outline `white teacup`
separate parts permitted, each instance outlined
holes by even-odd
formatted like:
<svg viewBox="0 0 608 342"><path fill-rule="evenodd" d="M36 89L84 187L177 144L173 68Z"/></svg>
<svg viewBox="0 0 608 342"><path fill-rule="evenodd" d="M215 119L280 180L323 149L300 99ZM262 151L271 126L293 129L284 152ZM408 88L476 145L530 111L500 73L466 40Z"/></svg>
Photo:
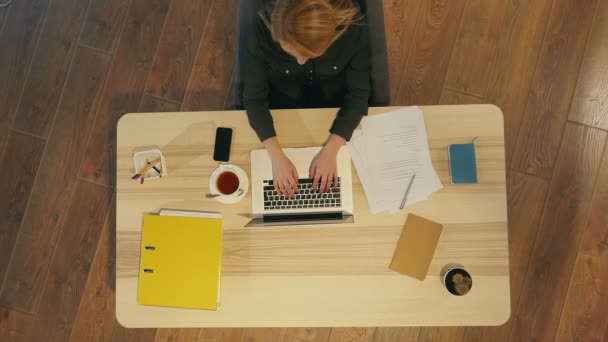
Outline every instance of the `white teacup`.
<svg viewBox="0 0 608 342"><path fill-rule="evenodd" d="M232 164L222 164L213 171L209 180L209 187L211 194L216 195L215 199L226 204L239 202L247 194L249 185L248 177L242 168Z"/></svg>

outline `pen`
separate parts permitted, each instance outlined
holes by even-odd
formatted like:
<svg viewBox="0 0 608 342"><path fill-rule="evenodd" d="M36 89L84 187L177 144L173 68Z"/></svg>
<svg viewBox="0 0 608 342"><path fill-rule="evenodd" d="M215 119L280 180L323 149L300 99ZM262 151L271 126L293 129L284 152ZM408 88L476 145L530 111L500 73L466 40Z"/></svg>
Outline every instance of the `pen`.
<svg viewBox="0 0 608 342"><path fill-rule="evenodd" d="M414 180L416 176L416 174L414 174L411 179L409 183L402 201L400 207L400 209L403 209L407 200L408 196L410 190Z"/></svg>

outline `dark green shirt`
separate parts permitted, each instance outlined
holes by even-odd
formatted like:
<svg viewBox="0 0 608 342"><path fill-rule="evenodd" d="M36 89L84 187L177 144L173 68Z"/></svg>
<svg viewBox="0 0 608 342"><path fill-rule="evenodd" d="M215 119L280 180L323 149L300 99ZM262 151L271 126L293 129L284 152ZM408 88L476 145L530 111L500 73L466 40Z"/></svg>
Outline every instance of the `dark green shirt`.
<svg viewBox="0 0 608 342"><path fill-rule="evenodd" d="M351 25L328 49L322 56L308 60L306 64L300 66L294 57L283 51L278 43L272 40L270 31L259 17L250 35L247 49L248 53L247 58L244 97L244 104L250 124L262 142L276 135L270 109L291 108L340 107L329 132L350 140L353 132L358 125L363 115L367 115L370 93L370 56L369 43L366 22L362 19Z"/></svg>

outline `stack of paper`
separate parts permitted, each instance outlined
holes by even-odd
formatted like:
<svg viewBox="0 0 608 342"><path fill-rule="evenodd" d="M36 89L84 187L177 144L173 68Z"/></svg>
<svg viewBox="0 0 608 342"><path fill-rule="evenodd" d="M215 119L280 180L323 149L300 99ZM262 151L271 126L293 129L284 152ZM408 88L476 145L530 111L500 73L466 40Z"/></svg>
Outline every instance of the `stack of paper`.
<svg viewBox="0 0 608 342"><path fill-rule="evenodd" d="M361 122L362 129L355 131L349 145L354 164L368 200L368 204L371 212L376 213L386 210L393 212L398 211L410 180L416 174L414 181L408 195L406 206L425 200L433 193L443 187L432 165L422 110L417 107L409 107L377 115L364 117Z"/></svg>

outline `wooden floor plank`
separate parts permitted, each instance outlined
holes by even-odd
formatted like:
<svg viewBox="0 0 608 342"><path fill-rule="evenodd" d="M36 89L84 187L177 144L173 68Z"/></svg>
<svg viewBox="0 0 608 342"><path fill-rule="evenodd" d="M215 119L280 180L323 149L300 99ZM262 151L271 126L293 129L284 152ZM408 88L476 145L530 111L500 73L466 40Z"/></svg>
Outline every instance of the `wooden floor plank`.
<svg viewBox="0 0 608 342"><path fill-rule="evenodd" d="M113 191L105 187L79 180L70 207L62 226L60 238L58 239L56 251L53 257L40 306L33 327L30 331L29 337L32 341L61 342L67 341L70 337L71 331L93 261L96 248L109 209Z"/></svg>
<svg viewBox="0 0 608 342"><path fill-rule="evenodd" d="M288 328L286 333L286 337L290 337L293 338L298 339L305 342L328 342L331 331L331 328Z"/></svg>
<svg viewBox="0 0 608 342"><path fill-rule="evenodd" d="M480 97L444 88L441 93L441 96L438 104L443 105L449 105L470 104L479 104L483 101Z"/></svg>
<svg viewBox="0 0 608 342"><path fill-rule="evenodd" d="M527 270L523 291L515 317L514 325L510 341L532 340L552 340L558 327L561 311L564 303L580 240L589 212L592 197L607 133L599 130L568 123L566 127L556 166L556 171L552 179L542 219L537 236L530 264Z"/></svg>
<svg viewBox="0 0 608 342"><path fill-rule="evenodd" d="M375 329L377 328L332 328L329 340L329 342L372 342L374 337Z"/></svg>
<svg viewBox="0 0 608 342"><path fill-rule="evenodd" d="M180 108L180 104L173 103L166 100L156 98L149 95L144 94L142 98L141 102L139 106L138 112L146 113L147 112L179 112Z"/></svg>
<svg viewBox="0 0 608 342"><path fill-rule="evenodd" d="M243 330L242 342L254 342L277 341L282 341L286 335L287 329L283 328L249 328Z"/></svg>
<svg viewBox="0 0 608 342"><path fill-rule="evenodd" d="M534 1L509 1L506 13L501 22L501 29L494 56L493 66L489 71L488 83L483 102L496 104L504 113L506 156L507 165L510 165L524 111L526 98L530 89L549 16L554 0L536 0Z"/></svg>
<svg viewBox="0 0 608 342"><path fill-rule="evenodd" d="M21 312L8 310L6 309L0 308L0 341L5 342L20 342L27 341L28 332L33 323L34 316L29 315Z"/></svg>
<svg viewBox="0 0 608 342"><path fill-rule="evenodd" d="M420 329L417 341L422 342L459 342L463 341L464 333L464 327L424 327Z"/></svg>
<svg viewBox="0 0 608 342"><path fill-rule="evenodd" d="M417 24L416 31L398 90L397 103L401 105L425 105L438 104L448 67L451 53L461 19L466 0L427 0L419 15L421 16Z"/></svg>
<svg viewBox="0 0 608 342"><path fill-rule="evenodd" d="M202 329L197 342L241 342L243 334L244 329L234 328L209 328L205 329Z"/></svg>
<svg viewBox="0 0 608 342"><path fill-rule="evenodd" d="M583 235L576 264L574 269L571 283L561 319L557 335L557 341L570 341L574 340L589 341L602 341L604 333L608 327L608 317L605 312L608 307L608 212L608 161L608 149L605 149L603 160L598 176L587 226Z"/></svg>
<svg viewBox="0 0 608 342"><path fill-rule="evenodd" d="M9 8L9 6L5 6L0 8L0 32L2 31L6 17L7 12Z"/></svg>
<svg viewBox="0 0 608 342"><path fill-rule="evenodd" d="M597 127L608 130L608 39L606 39L608 32L608 1L600 1L596 15L583 61L582 68L579 75L572 106L569 115L569 119L578 122L591 126Z"/></svg>
<svg viewBox="0 0 608 342"><path fill-rule="evenodd" d="M157 329L146 328L140 329L136 329L126 328L119 324L116 323L112 339L112 341L117 342L153 342L155 338Z"/></svg>
<svg viewBox="0 0 608 342"><path fill-rule="evenodd" d="M114 198L112 202L97 246L93 263L82 297L79 309L71 332L70 341L75 342L85 341L92 342L111 342L116 323L115 302L115 227L116 210Z"/></svg>
<svg viewBox="0 0 608 342"><path fill-rule="evenodd" d="M405 1L401 0L392 0L388 1L383 1L383 8L387 46L387 50L389 67L389 75L391 86L391 102L397 103L399 98L398 87L402 79L405 65L407 61L414 37L416 25L420 17L420 13L426 0Z"/></svg>
<svg viewBox="0 0 608 342"><path fill-rule="evenodd" d="M124 24L128 10L132 0L92 0L91 5L88 11L86 19L83 26L79 42L81 44L109 52L113 52L117 43L120 32Z"/></svg>
<svg viewBox="0 0 608 342"><path fill-rule="evenodd" d="M212 0L173 0L167 18L167 22L160 41L153 68L146 87L146 93L162 98L178 102L182 102L192 68L210 10ZM204 51L208 54L220 47ZM223 5L227 1L218 1Z"/></svg>
<svg viewBox="0 0 608 342"><path fill-rule="evenodd" d="M500 37L503 33L502 20L507 10L509 0L468 0L463 15L462 20L451 58L444 86L448 88L480 97L484 95L487 88L488 79L495 60L496 47Z"/></svg>
<svg viewBox="0 0 608 342"><path fill-rule="evenodd" d="M26 75L36 46L45 14L50 0L33 0L31 1L15 1L10 6L10 11L5 20L4 26L0 33L0 46L3 50L0 54L0 97L0 154L4 149L9 129L14 121L16 108L26 79Z"/></svg>
<svg viewBox="0 0 608 342"><path fill-rule="evenodd" d="M594 194L593 201L586 230L581 242L580 251L582 253L600 256L608 255L608 228L608 211L606 210L608 202L608 144L604 149L604 154L599 172Z"/></svg>
<svg viewBox="0 0 608 342"><path fill-rule="evenodd" d="M108 186L114 186L114 149L116 133L116 124L122 115L129 112L137 112L159 39L169 5L170 0L161 0L152 2L145 0L133 0L108 76L94 124L95 129L89 140L86 155L80 167L80 177L89 181Z"/></svg>
<svg viewBox="0 0 608 342"><path fill-rule="evenodd" d="M556 1L552 10L534 78L525 109L523 120L511 166L516 170L548 178L552 175L563 131L567 118L590 28L598 0L564 0Z"/></svg>
<svg viewBox="0 0 608 342"><path fill-rule="evenodd" d="M182 111L220 110L224 109L224 101L229 88L235 64L236 42L236 27L238 0L225 0L223 1L214 1L211 8L205 31L200 44L196 60L194 64L182 106Z"/></svg>
<svg viewBox="0 0 608 342"><path fill-rule="evenodd" d="M513 170L507 174L509 238L511 302L511 318L506 324L495 327L466 327L464 341L490 341L495 342L508 341L513 325L513 321L522 291L526 291L523 287L524 280L530 260L549 187L549 182L541 178L520 173Z"/></svg>
<svg viewBox="0 0 608 342"><path fill-rule="evenodd" d="M156 336L154 342L188 342L197 341L200 335L201 329L193 328L167 328L165 329L157 329Z"/></svg>
<svg viewBox="0 0 608 342"><path fill-rule="evenodd" d="M570 288L557 334L556 341L592 341L601 342L607 325L605 310L608 305L608 258L583 253L578 256L572 276Z"/></svg>
<svg viewBox="0 0 608 342"><path fill-rule="evenodd" d="M16 118L13 126L18 130L46 138L53 120L66 77L76 48L77 40L90 0L55 0L51 2L41 34L39 43L34 55L21 100L17 109Z"/></svg>
<svg viewBox="0 0 608 342"><path fill-rule="evenodd" d="M396 328L398 327L391 328L380 327L375 329L376 330L373 342L387 342L410 341L417 341L419 334L419 328L414 327L410 327Z"/></svg>
<svg viewBox="0 0 608 342"><path fill-rule="evenodd" d="M59 105L56 115L55 123L50 135L40 166L40 171L33 188L31 197L28 205L0 295L0 303L5 306L29 313L34 313L43 288L45 279L57 238L61 221L67 211L66 205L69 201L76 182L79 164L85 152L85 147L82 143L87 137L92 127L93 115L110 60L110 55L86 48L79 48L76 54L75 61L65 86L65 93Z"/></svg>
<svg viewBox="0 0 608 342"><path fill-rule="evenodd" d="M46 141L39 138L24 134L10 131L6 149L0 163L0 192L4 199L0 203L0 285L7 272L8 265L27 205Z"/></svg>

